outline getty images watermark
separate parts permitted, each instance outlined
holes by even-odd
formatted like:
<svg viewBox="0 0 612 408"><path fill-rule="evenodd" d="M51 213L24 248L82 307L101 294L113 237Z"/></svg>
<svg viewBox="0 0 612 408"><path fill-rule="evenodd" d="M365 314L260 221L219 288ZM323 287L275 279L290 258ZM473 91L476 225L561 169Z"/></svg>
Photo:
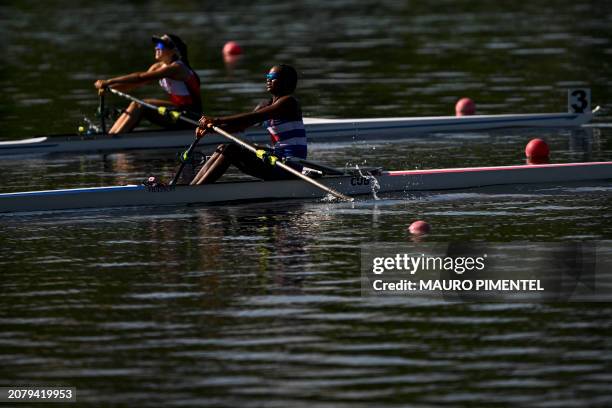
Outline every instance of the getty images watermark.
<svg viewBox="0 0 612 408"><path fill-rule="evenodd" d="M362 296L386 296L393 295L431 297L453 301L516 301L523 302L546 301L612 301L612 243L608 241L590 242L539 243L527 242L499 243L388 243L361 246L362 281Z"/></svg>

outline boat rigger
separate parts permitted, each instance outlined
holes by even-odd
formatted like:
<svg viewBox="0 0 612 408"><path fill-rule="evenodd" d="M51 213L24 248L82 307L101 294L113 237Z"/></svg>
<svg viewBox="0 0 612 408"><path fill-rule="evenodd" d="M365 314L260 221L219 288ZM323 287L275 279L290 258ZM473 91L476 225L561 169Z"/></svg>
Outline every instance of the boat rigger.
<svg viewBox="0 0 612 408"><path fill-rule="evenodd" d="M291 199L321 199L327 194L317 187L300 180L283 180L279 181L252 181L222 182L199 186L155 186L135 185L5 193L0 195L0 213L85 209L136 206L154 207L168 205L211 204L227 202L280 200ZM394 171L375 171L374 176L378 183L378 193L463 189L490 186L541 183L556 183L595 180L612 180L612 162L576 163L508 166ZM372 195L373 179L357 169L341 175L326 176L316 179L321 183L346 195Z"/></svg>

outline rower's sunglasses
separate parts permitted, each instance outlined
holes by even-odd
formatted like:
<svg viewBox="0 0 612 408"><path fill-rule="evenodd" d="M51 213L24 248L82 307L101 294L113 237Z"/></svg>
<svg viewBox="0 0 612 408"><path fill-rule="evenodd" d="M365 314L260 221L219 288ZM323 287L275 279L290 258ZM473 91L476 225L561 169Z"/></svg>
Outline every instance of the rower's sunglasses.
<svg viewBox="0 0 612 408"><path fill-rule="evenodd" d="M267 73L265 77L266 77L266 80L273 81L271 80L275 80L279 78L279 74L275 72L270 72L272 73Z"/></svg>
<svg viewBox="0 0 612 408"><path fill-rule="evenodd" d="M162 49L160 50L168 49L172 49L174 48L162 42L159 42L155 44L155 49Z"/></svg>

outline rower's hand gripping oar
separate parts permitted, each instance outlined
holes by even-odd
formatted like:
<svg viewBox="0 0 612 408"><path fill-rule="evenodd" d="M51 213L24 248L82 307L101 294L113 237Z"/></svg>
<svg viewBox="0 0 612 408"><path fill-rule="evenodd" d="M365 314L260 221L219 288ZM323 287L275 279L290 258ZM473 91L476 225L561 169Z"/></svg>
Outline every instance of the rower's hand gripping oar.
<svg viewBox="0 0 612 408"><path fill-rule="evenodd" d="M336 197L343 200L351 202L355 200L352 198L318 182L287 165L273 156L268 157L270 165L281 167L280 168L294 175ZM257 148L251 144L246 142L235 136L216 126L209 124L208 127L237 144L257 155L260 159L264 157L264 151Z"/></svg>

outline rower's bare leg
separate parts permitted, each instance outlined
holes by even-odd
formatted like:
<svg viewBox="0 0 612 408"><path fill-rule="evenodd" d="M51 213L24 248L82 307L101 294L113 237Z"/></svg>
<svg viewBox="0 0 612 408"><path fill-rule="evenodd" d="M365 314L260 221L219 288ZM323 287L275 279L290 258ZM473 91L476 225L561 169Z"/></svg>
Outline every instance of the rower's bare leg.
<svg viewBox="0 0 612 408"><path fill-rule="evenodd" d="M213 183L221 177L229 167L232 161L226 156L225 151L228 146L226 145L219 145L215 152L206 162L191 182L190 185L198 185L202 184Z"/></svg>
<svg viewBox="0 0 612 408"><path fill-rule="evenodd" d="M131 102L127 109L122 114L112 126L108 133L113 134L125 133L131 131L138 123L142 115L142 110L145 109L135 102Z"/></svg>
<svg viewBox="0 0 612 408"><path fill-rule="evenodd" d="M138 124L149 108L144 107L133 101L115 123L109 131L109 134L127 133L133 130ZM158 99L144 99L145 102L157 106L175 107L175 105L170 101ZM146 116L153 122L156 123L150 116ZM153 113L154 117L158 113Z"/></svg>

